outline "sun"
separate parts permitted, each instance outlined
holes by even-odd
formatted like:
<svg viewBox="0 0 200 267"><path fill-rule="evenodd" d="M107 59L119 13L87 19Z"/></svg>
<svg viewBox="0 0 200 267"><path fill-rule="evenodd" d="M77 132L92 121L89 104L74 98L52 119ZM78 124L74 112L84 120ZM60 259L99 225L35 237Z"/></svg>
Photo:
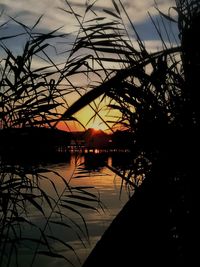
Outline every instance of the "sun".
<svg viewBox="0 0 200 267"><path fill-rule="evenodd" d="M104 123L98 121L94 121L87 125L87 128L92 128L97 131L102 130L100 131L104 131L108 130L108 126Z"/></svg>
<svg viewBox="0 0 200 267"><path fill-rule="evenodd" d="M116 122L120 116L121 115L118 111L114 110L109 110L109 112L108 113L108 109L100 108L100 111L95 113L94 111L95 107L95 106L91 109L92 103L91 106L87 106L82 109L73 116L78 121L74 121L60 122L58 126L59 128L60 129L68 131L83 131L86 129L92 128L94 129L103 131L107 133L111 133L112 132L111 128L116 128Z"/></svg>

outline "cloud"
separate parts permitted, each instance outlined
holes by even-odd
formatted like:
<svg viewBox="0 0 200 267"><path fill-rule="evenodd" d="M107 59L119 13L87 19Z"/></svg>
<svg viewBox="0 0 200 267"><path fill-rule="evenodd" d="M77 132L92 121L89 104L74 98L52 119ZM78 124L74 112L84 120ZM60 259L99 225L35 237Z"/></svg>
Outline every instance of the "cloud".
<svg viewBox="0 0 200 267"><path fill-rule="evenodd" d="M157 14L158 14L158 12L155 7L155 1L153 0L144 0L140 1L136 0L124 0L123 3L124 6L133 22L134 23L140 23L145 20L148 16L148 12L153 16ZM175 5L175 1L173 0L167 0L169 1L163 0L157 0L156 2L158 6L159 10L165 13L168 13L169 8Z"/></svg>
<svg viewBox="0 0 200 267"><path fill-rule="evenodd" d="M65 25L68 30L74 29L73 25L75 21L73 21L72 17L58 9L59 8L67 9L67 5L64 0L25 0L19 0L15 1L11 0L1 0L0 9L4 9L6 14L10 16L17 16L22 19L26 23L31 24L43 13L45 18L41 23L41 27L46 28L52 29L56 27L63 26ZM136 0L121 0L126 10L135 24L142 21L147 17L147 10L153 15L157 12L154 7L154 0L144 0L140 1ZM94 10L99 12L103 9L112 9L113 5L111 0L98 0L94 6ZM69 1L75 12L81 14L85 8L85 0L73 0ZM174 5L174 0L157 0L158 5L161 11L166 12L168 11L169 7ZM118 0L115 0L119 7L120 7ZM90 1L91 3L94 1Z"/></svg>
<svg viewBox="0 0 200 267"><path fill-rule="evenodd" d="M47 32L55 30L57 28L62 27L59 31L62 33L74 33L74 37L79 28L77 20L72 15L60 9L65 9L69 10L65 0L16 0L18 1L10 0L1 0L0 7L0 11L4 9L4 17L0 18L2 22L8 19L8 16L14 17L18 20L26 25L31 26L35 23L40 15L44 14L44 16L36 28L43 32ZM121 0L124 7L139 32L142 39L148 41L159 39L153 26L148 16L147 11L149 11L153 17L159 14L154 7L154 0L144 0L140 1L136 0ZM94 11L97 12L100 17L103 13L102 9L108 9L112 11L113 5L111 0L97 0L94 6ZM69 2L76 13L83 14L85 7L86 0L69 0ZM161 11L167 13L170 6L174 6L174 0L157 0L158 6ZM20 27L11 22L9 32L19 32ZM68 42L73 42L73 34L68 37ZM88 11L87 18L91 17L92 13ZM120 9L119 1L115 0L115 1ZM155 48L157 48L157 43L155 42ZM92 4L93 0L90 1Z"/></svg>
<svg viewBox="0 0 200 267"><path fill-rule="evenodd" d="M5 18L3 19L6 19L6 15L9 16L16 18L21 22L22 22L26 25L30 26L34 24L37 19L43 14L44 18L38 26L42 28L50 29L51 30L56 28L57 27L63 26L64 22L64 19L62 15L60 18L60 14L57 8L60 1L59 0L53 1L55 0L41 0L43 1L36 0L20 0L16 1L10 0L3 0L1 4L2 5L2 9L4 9Z"/></svg>

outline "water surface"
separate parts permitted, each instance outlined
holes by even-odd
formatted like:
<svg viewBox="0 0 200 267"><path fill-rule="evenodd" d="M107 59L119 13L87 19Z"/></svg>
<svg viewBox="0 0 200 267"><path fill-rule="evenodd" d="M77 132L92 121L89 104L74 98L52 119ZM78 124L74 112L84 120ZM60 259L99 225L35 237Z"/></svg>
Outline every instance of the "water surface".
<svg viewBox="0 0 200 267"><path fill-rule="evenodd" d="M98 209L96 210L77 207L78 210L84 218L86 222L89 234L89 242L79 230L74 228L81 237L82 243L74 230L68 228L63 229L55 226L51 230L53 234L63 239L73 247L79 258L78 260L73 251L69 250L64 250L55 242L54 247L71 261L76 267L80 267L83 262L109 225L113 219L127 201L128 199L128 194L125 188L122 189L122 183L121 179L111 172L106 166L107 164L111 166L123 162L123 155L108 156L107 154L84 154L86 155L78 156L72 155L62 162L58 162L53 164L44 164L44 167L55 172L56 172L69 182L71 186L85 187L93 187L86 190L91 193L99 197L101 202L101 207L96 204L93 206ZM69 267L71 264L62 259L43 257L45 256L38 256L33 266L64 267ZM63 188L63 182L53 173L51 172L46 174L56 185L58 192L62 192ZM21 254L21 260L20 267L27 267L31 257L30 252L24 250ZM72 219L85 231L84 223L80 216L72 212L67 215ZM50 193L54 198L55 195L55 191L49 183L44 180L42 186L46 192ZM34 221L42 225L42 218L38 214L34 217ZM30 235L35 235L37 234L31 231Z"/></svg>

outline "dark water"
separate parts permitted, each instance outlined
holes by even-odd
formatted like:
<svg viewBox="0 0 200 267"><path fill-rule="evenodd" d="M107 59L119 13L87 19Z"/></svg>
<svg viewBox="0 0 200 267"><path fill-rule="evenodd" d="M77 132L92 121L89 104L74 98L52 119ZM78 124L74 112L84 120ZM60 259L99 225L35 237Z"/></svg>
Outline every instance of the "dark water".
<svg viewBox="0 0 200 267"><path fill-rule="evenodd" d="M121 191L121 179L111 172L105 165L116 166L122 164L125 157L124 155L118 155L110 156L106 154L96 154L87 154L80 156L67 156L62 162L50 163L45 163L44 167L56 172L70 182L70 186L86 186L91 187L90 192L100 197L101 202L104 208L98 207L98 212L91 209L80 209L81 214L84 216L88 229L90 238L89 242L83 237L82 242L83 240L84 246L77 236L71 229L66 229L61 232L59 228L55 227L51 230L54 234L63 238L64 237L65 241L74 248L79 258L79 261L72 250L62 251L62 254L72 261L75 267L79 267L83 262L110 223L123 206L128 201L128 194L125 188ZM33 266L64 267L72 266L62 259L44 257L44 256L37 257ZM62 192L63 188L63 183L59 180L57 176L51 172L46 174L56 185L58 192ZM20 258L21 258L20 267L28 266L31 257L30 252L22 251ZM43 188L54 197L55 192L49 184L45 180L42 186ZM80 217L73 214L69 215L84 229L84 224ZM33 218L40 225L42 218L38 215ZM60 247L55 241L54 245L59 252ZM35 235L33 231L30 235Z"/></svg>

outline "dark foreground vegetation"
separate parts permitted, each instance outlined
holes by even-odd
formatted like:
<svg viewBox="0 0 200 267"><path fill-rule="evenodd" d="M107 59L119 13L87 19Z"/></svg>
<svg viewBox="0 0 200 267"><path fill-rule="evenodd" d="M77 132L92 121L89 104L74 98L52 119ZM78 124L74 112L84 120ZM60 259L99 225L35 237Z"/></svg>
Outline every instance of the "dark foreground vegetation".
<svg viewBox="0 0 200 267"><path fill-rule="evenodd" d="M197 37L200 33L200 5L198 0L177 0L174 9L178 18L173 18L161 13L158 23L150 17L161 40L162 50L150 54L140 38L121 1L113 1L114 12L105 11L108 18L96 16L93 4L87 6L84 16L80 18L66 0L68 8L67 14L71 13L77 19L80 29L64 68L60 69L47 58L54 70L47 73L48 67L32 72L26 72L31 59L28 55L40 52L47 47L42 46L44 39L49 39L54 33L47 35L35 35L25 28L30 37L21 58L15 57L6 47L2 46L7 55L2 66L1 92L1 124L3 128L41 125L55 128L60 120L74 119L72 115L98 97L102 102L105 97L112 99L108 108L120 111L121 115L117 123L123 125L131 135L132 162L127 170L112 169L120 175L129 187L135 191L134 195L113 222L84 264L83 267L114 266L199 266L198 254L199 228L197 217L199 209L198 164L199 142L199 108L198 97L200 68L200 52ZM51 199L39 186L40 173L45 171L40 169L28 170L33 182L19 166L1 165L0 212L1 216L0 237L0 264L6 261L5 266L11 266L11 254L17 255L17 245L26 238L22 233L18 234L15 230L22 222L30 226L31 222L27 221L24 215L26 211L25 203L31 203L41 214L45 214L40 204L45 201L53 213L59 214L61 221L66 216L64 211L77 212L75 208L83 204L69 200L69 194L75 189L74 199L99 202L96 198L82 188L71 188L60 176L65 188L58 200ZM70 90L58 90L63 80L67 81L72 90L78 90L71 82L69 77L78 73L88 77L90 90L68 109L64 96L68 94ZM41 231L41 239L28 241L36 243L32 266L37 253L54 257L64 257L55 251L49 242L56 239L47 233L47 225L57 222L47 219L45 226ZM178 25L179 35L178 45L166 27L166 23ZM137 42L136 48L129 36L123 20L124 15L129 22ZM87 14L93 10L94 19L87 20ZM109 68L105 67L107 62L111 62L116 66ZM15 78L11 83L8 78L11 71ZM67 112L56 112L61 105ZM58 76L58 80L50 79L55 72ZM63 240L57 240L61 245L68 246ZM142 186L138 187L138 180L143 180ZM96 116L100 116L96 104ZM41 86L45 93L39 94ZM85 209L92 207L84 204ZM42 77L37 75L42 71ZM58 101L60 96L62 101Z"/></svg>
<svg viewBox="0 0 200 267"><path fill-rule="evenodd" d="M76 87L63 86L63 82L76 72L74 68L74 62L66 60L66 64L57 64L51 57L56 60L56 51L54 42L66 37L57 30L50 32L42 33L36 29L42 19L42 15L30 28L14 18L2 19L0 26L0 146L0 267L17 266L37 266L38 262L42 261L48 257L65 262L69 265L73 265L63 253L69 250L74 254L74 258L79 262L77 255L64 236L58 236L57 232L51 230L59 228L60 233L70 228L83 245L89 241L89 235L85 220L79 209L91 209L96 211L100 203L98 197L92 193L92 188L71 186L69 182L73 175L79 171L77 163L71 176L66 179L57 172L48 167L44 167L46 162L60 160L56 153L59 146L69 144L69 134L56 130L54 126L61 116L63 108L67 108L67 95L76 90ZM8 34L5 30L13 25L18 29L19 33ZM17 53L11 44L17 40L21 42L21 46ZM73 219L73 215L79 218L84 226L82 227ZM62 187L61 192L57 187L57 182ZM4 15L1 9L0 18ZM57 250L55 244L60 246ZM34 64L39 61L40 65ZM47 188L51 189L49 194Z"/></svg>
<svg viewBox="0 0 200 267"><path fill-rule="evenodd" d="M111 102L110 107L121 111L122 115L120 122L126 126L134 134L133 141L133 149L135 154L132 163L132 172L127 171L125 178L128 185L135 187L135 194L116 218L111 225L86 261L83 267L112 266L194 266L199 263L197 244L199 239L197 218L199 207L198 179L199 127L199 106L198 102L200 49L195 36L199 36L200 6L198 1L190 1L178 0L174 9L177 13L177 20L160 12L160 24L151 19L161 39L163 48L160 52L148 53L133 24L131 25L136 37L139 49L131 45L130 39L123 35L123 24L121 12L127 13L120 1L119 6L114 2L115 12L109 14L114 18L109 26L103 20L92 26L83 23L83 37L80 37L78 44L96 53L97 58L102 64L101 66L107 75L102 62L109 61L122 64L122 68L113 72L102 81L101 85L95 87L66 111L65 116L69 116L100 95L108 96L115 100L115 104ZM166 28L167 20L169 24L177 23L179 32L179 45L174 45L173 38ZM144 180L141 186L137 188L135 182L140 175ZM104 52L106 57L97 56L99 51ZM113 60L111 58L112 54L116 54ZM113 35L109 33L111 28ZM166 39L170 44L166 45Z"/></svg>

